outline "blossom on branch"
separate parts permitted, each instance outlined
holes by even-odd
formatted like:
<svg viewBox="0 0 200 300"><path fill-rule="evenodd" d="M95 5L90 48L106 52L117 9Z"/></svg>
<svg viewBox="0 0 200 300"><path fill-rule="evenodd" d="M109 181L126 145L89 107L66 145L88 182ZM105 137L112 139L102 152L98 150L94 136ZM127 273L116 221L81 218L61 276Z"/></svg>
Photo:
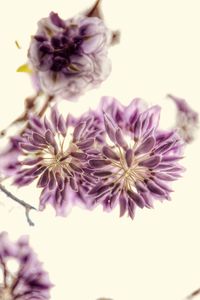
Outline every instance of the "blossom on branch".
<svg viewBox="0 0 200 300"><path fill-rule="evenodd" d="M136 207L145 208L152 208L154 200L170 200L171 189L170 182L179 178L184 169L179 163L183 150L183 141L175 130L165 131L159 129L160 109L159 105L148 108L141 99L135 99L126 107L113 98L104 97L96 110L90 110L77 118L70 116L64 118L54 106L51 110L50 117L45 116L41 118L31 115L27 128L18 141L17 148L18 153L16 164L12 163L14 182L17 186L28 185L37 179L37 187L42 189L40 200L40 211L49 203L54 207L58 215L66 215L75 204L90 210L101 204L106 211L110 211L119 205L121 217L127 212L129 217L134 218Z"/></svg>
<svg viewBox="0 0 200 300"><path fill-rule="evenodd" d="M40 198L40 209L43 210L48 202L52 204L58 215L65 215L77 200L80 180L84 184L88 177L87 170L87 160L95 141L95 136L99 133L93 129L93 118L86 118L72 126L69 118L64 119L55 106L51 111L50 121L46 116L42 120L35 116L30 117L28 127L22 136L22 140L19 144L21 151L19 158L19 164L17 164L18 169L15 176L14 184L21 186L28 185L37 179L37 187L42 188L42 192Z"/></svg>
<svg viewBox="0 0 200 300"><path fill-rule="evenodd" d="M19 164L18 159L20 151L19 146L19 142L23 140L22 139L20 136L15 136L10 138L8 143L7 144L0 152L0 174L2 174L5 176L12 176L16 171L17 167Z"/></svg>
<svg viewBox="0 0 200 300"><path fill-rule="evenodd" d="M0 234L0 268L1 278L2 282L0 282L0 299L5 300L46 300L50 299L50 289L52 285L49 279L47 272L43 270L42 263L38 261L38 258L29 245L27 237L22 237L15 243L11 242L8 238L7 233L4 232Z"/></svg>

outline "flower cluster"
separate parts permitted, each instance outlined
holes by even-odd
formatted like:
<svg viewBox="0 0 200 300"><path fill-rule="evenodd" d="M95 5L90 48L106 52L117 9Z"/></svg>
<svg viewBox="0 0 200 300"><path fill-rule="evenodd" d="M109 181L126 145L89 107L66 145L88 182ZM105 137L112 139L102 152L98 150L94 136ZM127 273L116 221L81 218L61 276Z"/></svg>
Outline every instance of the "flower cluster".
<svg viewBox="0 0 200 300"><path fill-rule="evenodd" d="M50 118L46 117L40 119L35 116L30 116L28 127L22 136L18 145L19 153L15 168L15 176L14 183L19 186L27 185L37 179L37 187L42 188L40 199L40 209L44 209L47 203L52 204L58 214L64 215L76 204L80 204L88 209L92 209L100 204L107 211L112 210L118 204L120 208L120 217L127 212L130 217L134 217L136 207L153 207L153 199L169 200L172 191L168 184L179 177L184 168L177 163L182 157L182 143L178 134L174 131L162 131L158 128L160 109L157 105L148 109L141 99L134 99L127 108L114 99L105 97L96 111L90 111L77 118L69 116L65 119L58 111L56 107L52 108Z"/></svg>
<svg viewBox="0 0 200 300"><path fill-rule="evenodd" d="M78 122L74 122L70 116L66 120L59 113L55 106L51 111L50 120L46 117L42 120L35 116L30 117L28 129L25 131L19 144L21 152L17 166L20 160L20 166L14 181L15 185L22 186L26 185L38 178L37 187L43 188L40 199L40 209L44 209L47 202L51 203L56 210L57 214L63 215L67 213L77 199L76 195L79 191L79 181L90 182L89 171L87 165L88 156L92 154L94 142L100 132L95 132L95 125L92 117L87 117Z"/></svg>
<svg viewBox="0 0 200 300"><path fill-rule="evenodd" d="M177 162L181 158L182 144L178 135L175 131L166 132L158 130L158 125L160 113L160 108L156 106L143 110L143 105L139 99L135 99L128 107L124 107L111 100L110 104L105 106L107 112L104 111L104 121L107 138L101 150L101 155L96 159L90 159L89 164L94 170L94 175L100 179L97 185L92 188L88 193L94 197L94 203L102 203L105 210L111 211L118 203L120 207L120 217L127 211L130 218L134 217L136 205L141 208L145 207L149 208L153 207L153 200L158 199L162 200L170 198L171 189L168 185L169 182L177 179L183 169Z"/></svg>
<svg viewBox="0 0 200 300"><path fill-rule="evenodd" d="M87 90L96 87L109 76L111 65L107 56L108 48L111 43L112 33L106 27L101 19L97 17L78 16L67 20L62 20L56 13L51 12L49 17L41 19L38 23L38 31L32 38L28 54L30 66L34 73L34 81L37 81L43 91L51 95L57 95L69 100L78 97Z"/></svg>
<svg viewBox="0 0 200 300"><path fill-rule="evenodd" d="M7 234L4 232L0 234L0 272L1 276L0 289L0 300L12 300L16 299L21 300L46 300L50 298L49 292L52 285L49 280L48 275L43 269L41 264L38 260L37 256L30 247L28 241L27 237L21 237L16 243L12 243L8 238Z"/></svg>
<svg viewBox="0 0 200 300"><path fill-rule="evenodd" d="M168 97L173 100L176 106L177 110L176 123L176 127L180 135L185 142L188 143L192 142L194 140L196 131L198 127L199 123L199 118L198 113L191 108L185 100L174 96L170 94L169 93Z"/></svg>

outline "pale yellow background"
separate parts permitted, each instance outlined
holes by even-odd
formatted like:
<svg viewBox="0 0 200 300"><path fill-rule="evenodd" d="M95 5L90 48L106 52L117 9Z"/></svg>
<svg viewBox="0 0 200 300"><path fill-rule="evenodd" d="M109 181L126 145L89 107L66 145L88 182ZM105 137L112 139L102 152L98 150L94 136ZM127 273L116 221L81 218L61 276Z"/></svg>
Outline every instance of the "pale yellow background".
<svg viewBox="0 0 200 300"><path fill-rule="evenodd" d="M54 211L50 208L43 213L32 213L32 218L37 225L31 229L25 221L24 210L1 194L0 199L0 229L8 231L13 239L22 234L29 234L31 243L48 271L55 287L52 291L52 300L94 300L101 296L109 297L115 300L181 300L192 291L200 286L200 252L199 233L200 229L199 162L200 141L198 139L186 149L185 158L182 162L187 169L182 179L173 185L175 191L172 196L173 201L162 204L155 202L155 210L138 209L134 222L126 218L118 219L118 209L109 214L103 213L100 207L91 213L75 207L67 219L54 217ZM63 110L78 114L97 105L101 95L113 95L127 105L133 97L140 96L151 104L158 103L163 107L161 125L167 129L175 120L174 106L164 97L169 92L187 99L193 108L200 111L200 0L137 0L109 1L103 0L103 9L107 23L111 28L122 30L121 44L111 49L110 54L113 64L113 71L108 80L96 91L89 92L76 103L63 102L60 106ZM1 69L0 110L0 128L4 127L22 111L24 98L33 93L29 78L24 74L15 73L16 68L26 61L26 54L31 34L35 33L37 20L47 15L52 10L59 13L63 18L67 18L86 8L92 1L73 0L55 1L46 0L38 1L16 0L0 1L0 65ZM23 199L37 205L39 192L34 186L17 190L13 187L9 188ZM23 49L17 49L14 42L16 39Z"/></svg>

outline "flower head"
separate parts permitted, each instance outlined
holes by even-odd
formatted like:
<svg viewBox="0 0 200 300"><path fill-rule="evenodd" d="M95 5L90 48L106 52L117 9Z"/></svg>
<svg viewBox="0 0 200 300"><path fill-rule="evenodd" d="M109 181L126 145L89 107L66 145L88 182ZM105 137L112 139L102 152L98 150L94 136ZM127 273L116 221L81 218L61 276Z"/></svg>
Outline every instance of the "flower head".
<svg viewBox="0 0 200 300"><path fill-rule="evenodd" d="M30 247L28 241L27 237L21 237L16 243L12 243L8 238L6 233L4 232L0 234L0 266L1 278L2 282L0 282L0 300L11 300L15 299L24 300L46 300L50 298L49 291L52 286L49 280L47 272L43 271L42 264L38 260L37 256Z"/></svg>
<svg viewBox="0 0 200 300"><path fill-rule="evenodd" d="M33 36L28 53L29 61L31 67L38 78L42 90L51 95L57 95L69 100L69 99L76 98L82 94L87 90L97 86L106 79L110 72L110 62L107 57L108 46L111 44L111 32L105 26L101 18L81 16L62 21L58 14L51 12L48 18L41 19L38 23L38 30L35 36Z"/></svg>
<svg viewBox="0 0 200 300"><path fill-rule="evenodd" d="M172 99L175 104L177 109L176 124L176 128L177 128L180 135L185 142L188 143L192 142L194 140L196 131L198 127L199 121L199 117L197 112L192 109L184 99L179 98L172 95L168 95L169 98Z"/></svg>
<svg viewBox="0 0 200 300"><path fill-rule="evenodd" d="M133 219L136 206L152 208L153 204L153 199L170 199L171 188L168 186L168 182L175 180L180 176L180 172L184 169L177 162L181 157L181 153L182 145L179 137L174 131L166 132L158 131L158 127L160 112L160 108L156 106L150 108L142 111L141 107L143 106L142 102L136 99L125 109L113 100L111 107L116 106L116 110L112 109L112 115L114 111L115 121L109 112L104 112L104 121L107 138L101 148L101 154L97 157L93 158L89 160L90 167L93 168L93 175L99 178L99 182L88 192L93 198L93 204L102 203L106 210L112 210L118 203L120 206L120 215L122 216L127 210L129 216ZM124 118L120 118L116 111L120 108Z"/></svg>
<svg viewBox="0 0 200 300"><path fill-rule="evenodd" d="M55 106L51 111L51 116L50 120L45 116L41 121L38 117L32 116L29 121L29 126L23 136L23 140L20 142L21 154L19 158L20 164L14 183L20 186L26 185L38 179L36 186L43 189L40 198L40 209L44 209L47 202L51 203L56 210L57 214L65 214L71 207L77 197L77 193L79 190L79 181L84 182L87 178L87 158L91 150L98 132L94 132L93 127L93 119L89 118L83 119L75 124L73 128L70 123L69 118L65 119L59 113Z"/></svg>

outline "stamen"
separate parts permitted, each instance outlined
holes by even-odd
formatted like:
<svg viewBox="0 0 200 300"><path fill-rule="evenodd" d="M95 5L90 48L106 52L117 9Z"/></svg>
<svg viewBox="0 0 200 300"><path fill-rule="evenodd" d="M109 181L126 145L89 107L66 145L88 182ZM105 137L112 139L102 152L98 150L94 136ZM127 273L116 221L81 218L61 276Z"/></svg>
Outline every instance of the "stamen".
<svg viewBox="0 0 200 300"><path fill-rule="evenodd" d="M139 156L135 157L136 156L132 155L132 160L127 166L127 162L126 151L120 147L118 146L117 145L113 151L115 150L119 156L120 160L118 161L117 161L113 159L109 159L111 162L111 166L115 167L116 168L116 172L114 175L115 180L113 182L114 185L120 183L118 182L122 182L122 189L126 190L126 191L135 189L135 183L138 181L144 181L145 178L149 177L149 169L144 166L140 166L139 163L144 160L150 158L149 154L143 154ZM130 151L134 152L133 151L135 145L135 143L131 149L130 147ZM107 179L106 177L105 180Z"/></svg>
<svg viewBox="0 0 200 300"><path fill-rule="evenodd" d="M60 158L59 161L61 162L65 160L65 159L69 157L69 154L65 155L65 156Z"/></svg>

